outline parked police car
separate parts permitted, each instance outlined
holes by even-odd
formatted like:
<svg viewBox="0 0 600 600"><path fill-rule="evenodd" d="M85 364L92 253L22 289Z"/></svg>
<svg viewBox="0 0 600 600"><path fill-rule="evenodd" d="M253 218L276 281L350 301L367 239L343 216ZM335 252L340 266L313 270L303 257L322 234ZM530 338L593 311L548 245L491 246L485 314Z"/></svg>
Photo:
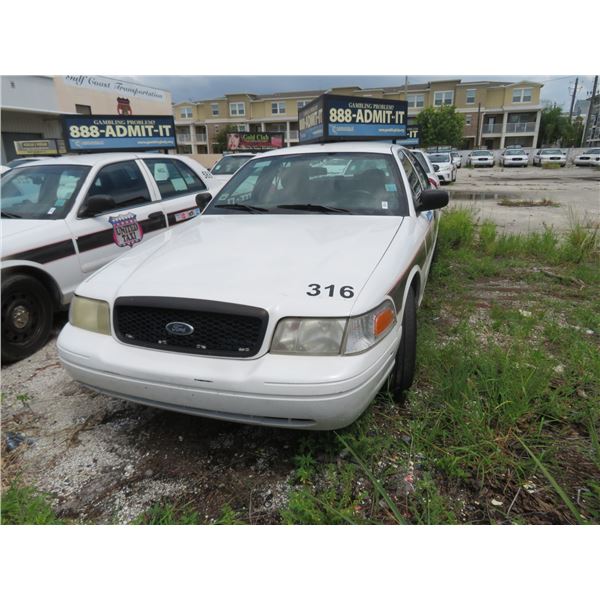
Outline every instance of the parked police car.
<svg viewBox="0 0 600 600"><path fill-rule="evenodd" d="M412 384L415 365L416 337L416 310L422 300L437 237L439 209L448 203L447 191L433 189L411 153L399 145L365 142L304 145L265 153L246 163L213 199L201 217L175 232L166 231L95 273L77 288L68 322L57 341L61 362L74 379L97 391L143 404L224 420L304 429L335 429L352 423L366 408L389 377L396 398ZM340 157L359 167L337 170ZM337 168L327 169L330 160Z"/></svg>
<svg viewBox="0 0 600 600"><path fill-rule="evenodd" d="M211 168L211 172L214 178L224 184L226 182L232 177L235 172L249 160L255 156L255 153L237 153L225 155Z"/></svg>
<svg viewBox="0 0 600 600"><path fill-rule="evenodd" d="M1 181L2 239L2 359L12 361L26 357L41 347L48 338L54 312L69 303L74 289L86 276L140 243L199 214L195 199L198 192L215 192L221 187L199 163L185 157L160 154L107 153L53 158L22 165L4 174Z"/></svg>

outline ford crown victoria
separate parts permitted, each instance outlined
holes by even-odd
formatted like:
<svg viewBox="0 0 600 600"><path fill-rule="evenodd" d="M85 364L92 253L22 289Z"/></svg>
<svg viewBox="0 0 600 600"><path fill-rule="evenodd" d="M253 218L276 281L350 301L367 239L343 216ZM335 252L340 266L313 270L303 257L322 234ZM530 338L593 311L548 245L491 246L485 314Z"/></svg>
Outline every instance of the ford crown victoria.
<svg viewBox="0 0 600 600"><path fill-rule="evenodd" d="M221 187L201 165L189 158L161 154L106 153L45 159L19 166L1 176L2 236L2 361L14 361L32 354L46 342L51 328L53 313L68 304L77 285L92 272L146 240L199 214L196 199L198 192L215 192Z"/></svg>
<svg viewBox="0 0 600 600"><path fill-rule="evenodd" d="M494 167L494 156L492 152L488 150L475 150L469 154L467 158L467 164L473 167L484 166L490 167Z"/></svg>
<svg viewBox="0 0 600 600"><path fill-rule="evenodd" d="M542 166L545 164L553 163L558 164L563 168L566 164L567 158L563 150L558 148L552 149L544 149L538 150L533 156L532 162L533 166Z"/></svg>
<svg viewBox="0 0 600 600"><path fill-rule="evenodd" d="M502 154L499 163L504 167L509 167L516 166L527 167L529 158L528 153L521 149L506 149Z"/></svg>
<svg viewBox="0 0 600 600"><path fill-rule="evenodd" d="M600 146L595 148L590 148L586 150L581 154L577 156L574 160L574 164L577 166L587 166L600 165Z"/></svg>
<svg viewBox="0 0 600 600"><path fill-rule="evenodd" d="M438 167L436 174L441 183L450 183L456 181L457 172L457 168L453 161L452 156L450 152L437 152L433 153L428 153L428 157L431 162Z"/></svg>
<svg viewBox="0 0 600 600"><path fill-rule="evenodd" d="M436 242L440 209L449 202L446 191L433 189L408 150L393 144L357 142L300 146L264 153L244 165L211 201L201 217L174 231L166 231L95 273L77 288L69 319L57 342L61 362L74 379L94 390L131 401L200 416L254 424L305 429L336 429L352 423L366 408L387 380L397 400L412 383L415 366L416 310L422 300ZM328 160L337 165L341 157L359 168L328 171Z"/></svg>
<svg viewBox="0 0 600 600"><path fill-rule="evenodd" d="M237 170L256 155L252 153L236 153L223 156L211 169L211 173L215 179L223 184L229 180Z"/></svg>

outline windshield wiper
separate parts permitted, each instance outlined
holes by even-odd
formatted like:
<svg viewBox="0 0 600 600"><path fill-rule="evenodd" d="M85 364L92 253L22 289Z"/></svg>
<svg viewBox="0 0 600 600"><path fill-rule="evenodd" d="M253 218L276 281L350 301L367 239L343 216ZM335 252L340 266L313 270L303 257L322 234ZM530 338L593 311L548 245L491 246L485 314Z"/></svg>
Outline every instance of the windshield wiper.
<svg viewBox="0 0 600 600"><path fill-rule="evenodd" d="M6 211L1 211L0 216L4 218L22 218L22 216L14 213L4 212Z"/></svg>
<svg viewBox="0 0 600 600"><path fill-rule="evenodd" d="M235 210L243 210L247 212L253 212L260 213L269 212L269 210L265 208L246 204L232 203L234 204L218 204L214 205L214 208L219 208Z"/></svg>
<svg viewBox="0 0 600 600"><path fill-rule="evenodd" d="M349 210L342 208L328 206L324 205L314 204L283 204L276 207L281 208L292 210L311 211L315 212L330 213L352 213Z"/></svg>

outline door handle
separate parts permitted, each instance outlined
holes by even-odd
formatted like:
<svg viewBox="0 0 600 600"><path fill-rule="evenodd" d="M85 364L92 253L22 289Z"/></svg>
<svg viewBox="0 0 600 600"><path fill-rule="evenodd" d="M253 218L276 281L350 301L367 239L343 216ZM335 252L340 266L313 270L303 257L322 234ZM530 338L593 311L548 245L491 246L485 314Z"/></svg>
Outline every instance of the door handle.
<svg viewBox="0 0 600 600"><path fill-rule="evenodd" d="M164 219L165 216L163 212L162 211L158 211L149 214L148 217L149 220Z"/></svg>

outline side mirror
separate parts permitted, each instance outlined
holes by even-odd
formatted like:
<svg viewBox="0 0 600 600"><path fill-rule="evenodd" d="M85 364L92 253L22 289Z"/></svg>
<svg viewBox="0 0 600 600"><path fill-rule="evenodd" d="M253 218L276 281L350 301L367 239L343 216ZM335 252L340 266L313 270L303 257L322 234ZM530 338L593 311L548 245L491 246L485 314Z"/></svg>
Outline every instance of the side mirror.
<svg viewBox="0 0 600 600"><path fill-rule="evenodd" d="M113 197L109 195L94 195L87 198L84 203L78 214L79 217L93 217L104 212L112 210L116 207L116 203Z"/></svg>
<svg viewBox="0 0 600 600"><path fill-rule="evenodd" d="M438 172L440 168L439 165L434 163L433 165L434 171L434 172Z"/></svg>
<svg viewBox="0 0 600 600"><path fill-rule="evenodd" d="M212 199L211 193L207 192L202 192L196 195L196 203L201 213L204 211Z"/></svg>
<svg viewBox="0 0 600 600"><path fill-rule="evenodd" d="M421 192L421 193L415 207L417 212L422 212L442 208L448 205L449 199L449 195L447 191L438 189L428 189Z"/></svg>

